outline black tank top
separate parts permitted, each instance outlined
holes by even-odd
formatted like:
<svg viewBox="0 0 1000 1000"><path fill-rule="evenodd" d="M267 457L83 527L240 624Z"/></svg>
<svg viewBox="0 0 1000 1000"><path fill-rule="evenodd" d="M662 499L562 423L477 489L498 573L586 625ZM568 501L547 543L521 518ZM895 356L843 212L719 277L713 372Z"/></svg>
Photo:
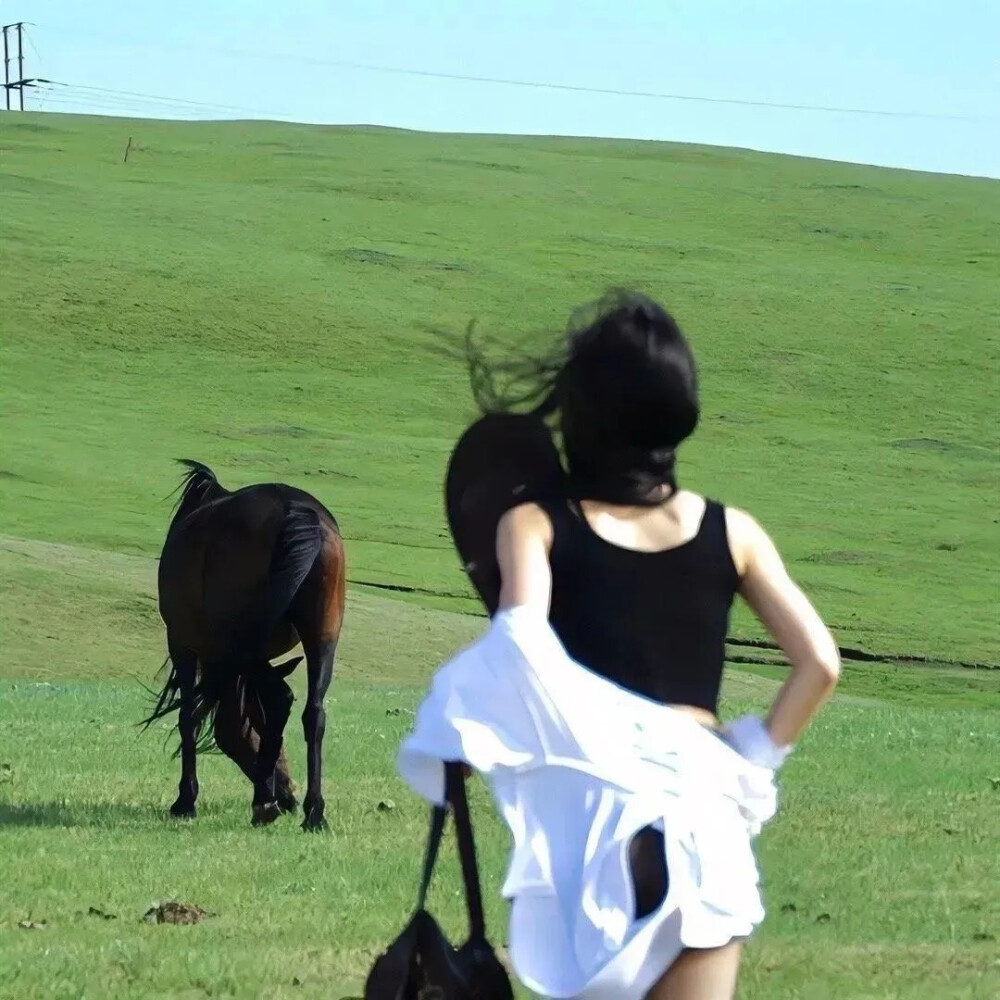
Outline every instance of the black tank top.
<svg viewBox="0 0 1000 1000"><path fill-rule="evenodd" d="M724 660L729 613L740 580L728 544L724 506L709 499L698 533L690 541L669 549L651 552L631 550L604 540L590 527L577 503L561 500L542 504L552 523L554 536L550 556L553 580L550 623L571 656L582 665L639 694L662 703L687 704L716 712Z"/></svg>

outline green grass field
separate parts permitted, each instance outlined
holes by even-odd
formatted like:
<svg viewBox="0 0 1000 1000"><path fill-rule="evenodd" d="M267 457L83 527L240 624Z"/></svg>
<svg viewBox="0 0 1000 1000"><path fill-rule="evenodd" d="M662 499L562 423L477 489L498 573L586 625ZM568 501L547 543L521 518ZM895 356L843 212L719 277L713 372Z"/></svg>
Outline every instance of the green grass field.
<svg viewBox="0 0 1000 1000"><path fill-rule="evenodd" d="M993 999L1000 994L1000 669L1000 527L1000 246L1000 183L673 144L451 136L256 123L186 124L7 113L0 120L0 998L354 997L373 957L404 921L415 887L425 812L395 777L392 758L432 669L483 627L445 532L440 489L448 449L473 413L462 364L441 349L440 332L461 333L471 318L501 343L552 342L572 307L621 282L649 290L677 314L700 358L704 422L681 456L682 483L755 512L844 644L880 655L885 663L846 662L842 687L782 773L782 810L759 841L768 918L746 953L741 998ZM155 600L155 564L178 478L177 456L208 462L227 486L277 478L312 490L339 516L347 542L351 588L325 753L331 835L307 838L291 818L263 831L249 828L250 787L225 759L202 760L200 817L191 825L165 819L178 776L166 730L137 731L165 645ZM477 784L474 802L494 938L503 940L505 835ZM766 705L782 673L772 664L733 664L724 687L725 713ZM215 915L195 926L146 925L142 914L166 898L196 903ZM457 933L461 923L456 863L449 852L432 897ZM305 756L295 708L286 741L299 781ZM732 635L758 638L762 632L740 611Z"/></svg>

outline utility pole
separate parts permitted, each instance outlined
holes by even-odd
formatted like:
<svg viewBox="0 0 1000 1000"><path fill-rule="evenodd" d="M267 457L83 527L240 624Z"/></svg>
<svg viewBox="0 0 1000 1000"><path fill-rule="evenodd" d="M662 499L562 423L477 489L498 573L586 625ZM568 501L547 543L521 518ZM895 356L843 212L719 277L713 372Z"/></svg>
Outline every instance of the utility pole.
<svg viewBox="0 0 1000 1000"><path fill-rule="evenodd" d="M38 80L24 77L23 32L23 21L2 26L4 65L4 85L6 110L11 111L11 92L17 90L19 97L19 110L24 111L24 87L34 85ZM11 51L11 38L16 37L17 78L12 80L11 69L11 63L14 57Z"/></svg>

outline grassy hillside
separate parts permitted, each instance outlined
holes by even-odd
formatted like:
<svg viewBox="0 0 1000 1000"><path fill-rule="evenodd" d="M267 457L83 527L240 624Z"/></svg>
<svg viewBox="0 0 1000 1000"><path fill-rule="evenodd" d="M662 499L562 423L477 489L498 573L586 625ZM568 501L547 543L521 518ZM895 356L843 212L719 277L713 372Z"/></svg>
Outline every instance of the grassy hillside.
<svg viewBox="0 0 1000 1000"><path fill-rule="evenodd" d="M2 529L9 535L152 555L161 543L179 455L206 460L229 485L276 477L314 489L344 521L353 577L453 592L463 587L443 526L439 488L445 454L471 410L462 366L437 352L434 330L462 331L471 317L499 339L557 336L571 307L618 281L644 287L673 308L696 346L704 379L704 425L682 453L682 482L751 509L769 527L843 640L871 648L996 661L998 410L1000 183L669 144L465 137L269 124L192 125L13 114L0 120L0 175L3 446Z"/></svg>
<svg viewBox="0 0 1000 1000"><path fill-rule="evenodd" d="M253 123L191 124L3 113L0 143L0 886L0 999L357 996L364 971L406 916L426 813L394 775L393 755L431 670L482 627L446 533L440 495L445 456L472 411L463 367L441 348L440 331L460 333L472 317L504 343L552 342L573 306L620 282L659 296L687 329L700 359L705 420L682 454L682 482L755 512L844 643L881 653L927 655L931 665L849 663L841 691L786 765L780 814L759 841L768 918L747 952L741 1000L990 1000L1000 993L997 934L1000 670L955 669L944 660L998 662L1000 428L999 183L668 144L455 136ZM163 746L168 731L135 732L165 643L155 601L155 564L179 471L175 456L207 461L227 486L278 478L314 491L339 517L347 540L351 589L325 752L331 838L305 838L290 818L265 831L249 829L250 787L229 763L210 756L201 766L200 819L186 826L163 819L179 777ZM506 913L498 896L508 841L477 784L475 804L491 926L502 941ZM767 705L782 669L731 667L724 688L724 713ZM196 903L216 914L196 927L148 926L139 919L151 904L170 897ZM449 850L433 899L456 932L460 926L455 860ZM296 705L285 742L300 781L304 752ZM760 634L742 612L733 633ZM417 588L390 597L370 584Z"/></svg>

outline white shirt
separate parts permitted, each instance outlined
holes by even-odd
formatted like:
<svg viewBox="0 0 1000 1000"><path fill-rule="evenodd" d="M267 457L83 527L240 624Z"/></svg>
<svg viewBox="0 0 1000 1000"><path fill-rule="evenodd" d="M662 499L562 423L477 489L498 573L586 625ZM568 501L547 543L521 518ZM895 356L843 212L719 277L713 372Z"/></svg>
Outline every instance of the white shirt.
<svg viewBox="0 0 1000 1000"><path fill-rule="evenodd" d="M463 760L485 776L514 840L502 893L512 901L508 950L516 974L526 987L544 996L590 1000L644 996L685 947L716 947L749 933L764 918L751 840L777 809L773 771L747 761L712 731L687 714L632 693L571 660L543 615L526 608L513 608L497 614L484 636L439 668L396 759L402 777L419 794L432 802L444 802L444 760ZM664 831L669 886L665 902L651 915L636 921L627 849L633 835L651 823Z"/></svg>

